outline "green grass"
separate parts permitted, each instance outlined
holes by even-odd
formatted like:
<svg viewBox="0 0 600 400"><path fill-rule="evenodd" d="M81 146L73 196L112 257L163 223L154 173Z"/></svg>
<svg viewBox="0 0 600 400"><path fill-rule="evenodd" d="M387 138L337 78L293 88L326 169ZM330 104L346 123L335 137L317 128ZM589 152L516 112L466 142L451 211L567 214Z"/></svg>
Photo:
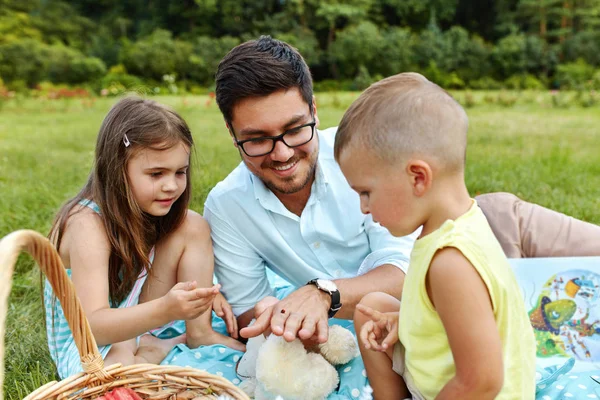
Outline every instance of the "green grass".
<svg viewBox="0 0 600 400"><path fill-rule="evenodd" d="M474 93L475 106L467 110L471 121L467 167L467 184L472 194L500 191L512 192L526 199L594 223L600 223L600 108L553 108L550 93L521 94L514 106L506 107L497 102L484 100L490 94ZM20 228L30 228L46 234L59 205L77 192L89 175L96 134L103 117L115 99L100 99L96 101L15 99L0 105L0 237ZM5 390L7 399L20 399L43 383L55 379L54 370L47 351L39 290L39 272L29 257L23 256L18 263L14 277L7 322ZM228 136L216 104L208 101L208 97L159 97L158 101L173 105L190 124L197 144L193 177L193 197L191 207L199 212L210 189L239 163L240 159ZM321 128L337 125L345 109L357 95L353 93L317 95L317 99ZM461 93L456 96L462 101L466 95Z"/></svg>

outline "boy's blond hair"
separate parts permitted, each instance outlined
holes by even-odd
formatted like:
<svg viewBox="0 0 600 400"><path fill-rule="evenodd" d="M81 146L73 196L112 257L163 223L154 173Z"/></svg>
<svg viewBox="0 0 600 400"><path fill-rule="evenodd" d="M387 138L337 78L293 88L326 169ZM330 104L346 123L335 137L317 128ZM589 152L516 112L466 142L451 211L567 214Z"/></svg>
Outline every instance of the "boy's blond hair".
<svg viewBox="0 0 600 400"><path fill-rule="evenodd" d="M384 79L372 85L361 94L345 113L337 131L334 150L336 161L343 150L351 147L356 150L363 148L374 153L381 160L392 164L405 157L421 156L434 162L446 171L455 171L460 172L464 170L468 121L465 111L447 92L418 73L402 73Z"/></svg>

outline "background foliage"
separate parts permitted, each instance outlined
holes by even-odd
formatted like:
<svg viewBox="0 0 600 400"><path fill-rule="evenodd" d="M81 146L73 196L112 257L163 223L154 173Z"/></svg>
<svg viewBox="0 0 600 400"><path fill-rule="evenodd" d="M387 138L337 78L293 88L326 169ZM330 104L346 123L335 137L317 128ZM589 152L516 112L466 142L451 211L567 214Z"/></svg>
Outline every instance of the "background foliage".
<svg viewBox="0 0 600 400"><path fill-rule="evenodd" d="M361 89L376 79L407 70L420 71L440 84L454 88L494 89L499 88L600 88L600 0L219 0L185 0L174 2L167 0L0 0L0 76L7 90L25 91L45 81L57 84L84 84L90 91L113 93L145 84L157 92L189 91L200 92L212 86L215 68L223 55L237 43L266 34L290 42L300 50L312 69L318 89Z"/></svg>

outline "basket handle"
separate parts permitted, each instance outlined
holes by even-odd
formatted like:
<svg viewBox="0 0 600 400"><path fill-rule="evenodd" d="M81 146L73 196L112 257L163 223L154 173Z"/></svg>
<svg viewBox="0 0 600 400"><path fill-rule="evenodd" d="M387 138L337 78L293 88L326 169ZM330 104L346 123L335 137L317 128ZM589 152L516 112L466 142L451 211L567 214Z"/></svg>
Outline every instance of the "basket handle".
<svg viewBox="0 0 600 400"><path fill-rule="evenodd" d="M32 230L18 230L6 236L0 240L0 393L3 383L5 322L7 311L8 299L11 289L14 266L21 251L26 251L33 257L44 274L48 279L61 305L78 349L83 369L86 373L95 375L102 382L106 382L111 377L104 369L104 363L99 351L87 319L75 291L74 285L68 276L58 252L48 239L37 232Z"/></svg>

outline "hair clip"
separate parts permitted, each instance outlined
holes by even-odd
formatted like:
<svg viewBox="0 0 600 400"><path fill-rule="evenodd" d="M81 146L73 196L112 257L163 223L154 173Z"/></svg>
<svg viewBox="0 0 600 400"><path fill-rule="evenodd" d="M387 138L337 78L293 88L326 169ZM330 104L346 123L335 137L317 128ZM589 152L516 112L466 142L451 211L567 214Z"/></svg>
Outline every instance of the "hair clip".
<svg viewBox="0 0 600 400"><path fill-rule="evenodd" d="M126 134L124 134L123 142L125 146L125 147L129 147L131 143L130 142Z"/></svg>

